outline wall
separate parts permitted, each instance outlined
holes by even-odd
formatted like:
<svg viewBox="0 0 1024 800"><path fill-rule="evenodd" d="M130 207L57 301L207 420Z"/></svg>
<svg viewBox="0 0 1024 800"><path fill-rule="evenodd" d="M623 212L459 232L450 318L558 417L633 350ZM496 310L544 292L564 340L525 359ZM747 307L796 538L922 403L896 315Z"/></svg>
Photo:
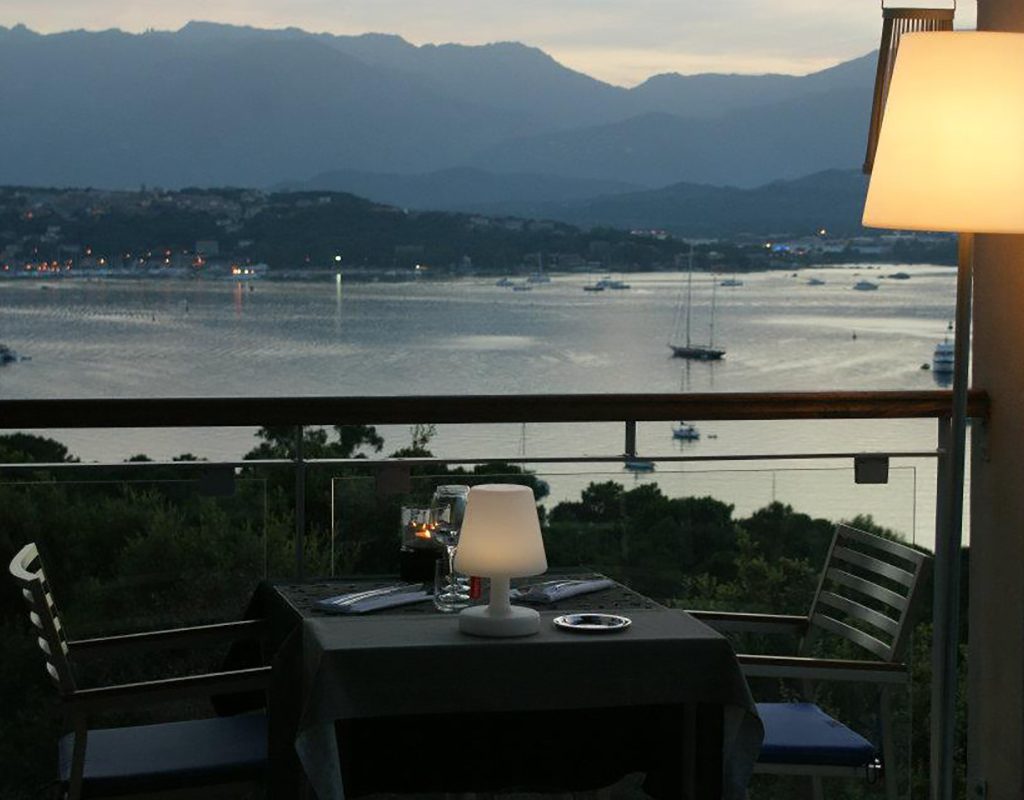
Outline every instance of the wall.
<svg viewBox="0 0 1024 800"><path fill-rule="evenodd" d="M981 797L981 785L987 797L997 800L1020 800L1024 795L1024 236L978 236L975 263L973 386L987 390L992 400L992 414L972 454L971 541L969 634L968 747L968 797ZM1024 31L1024 4L1018 0L978 0L978 29Z"/></svg>

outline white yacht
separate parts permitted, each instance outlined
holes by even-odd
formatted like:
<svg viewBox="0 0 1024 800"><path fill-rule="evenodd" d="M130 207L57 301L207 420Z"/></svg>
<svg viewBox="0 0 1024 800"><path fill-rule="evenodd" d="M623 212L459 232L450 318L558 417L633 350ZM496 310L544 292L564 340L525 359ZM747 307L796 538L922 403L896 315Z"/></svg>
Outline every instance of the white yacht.
<svg viewBox="0 0 1024 800"><path fill-rule="evenodd" d="M955 356L954 342L950 341L949 335L952 331L952 323L948 323L947 334L944 340L936 344L933 355L932 364L933 373L945 375L950 375L954 372Z"/></svg>

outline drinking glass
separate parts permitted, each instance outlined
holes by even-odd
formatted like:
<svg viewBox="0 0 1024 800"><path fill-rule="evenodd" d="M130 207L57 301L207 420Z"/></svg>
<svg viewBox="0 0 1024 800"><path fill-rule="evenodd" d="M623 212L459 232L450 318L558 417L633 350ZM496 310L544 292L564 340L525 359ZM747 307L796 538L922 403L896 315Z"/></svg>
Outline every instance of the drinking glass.
<svg viewBox="0 0 1024 800"><path fill-rule="evenodd" d="M446 613L458 611L470 605L469 579L456 573L454 565L456 546L448 546L436 561L434 587L434 605L440 611Z"/></svg>
<svg viewBox="0 0 1024 800"><path fill-rule="evenodd" d="M434 539L445 547L436 563L434 602L437 609L445 612L456 611L469 605L469 581L468 577L458 575L454 568L455 554L469 490L467 485L445 485L436 487L431 503L431 519Z"/></svg>

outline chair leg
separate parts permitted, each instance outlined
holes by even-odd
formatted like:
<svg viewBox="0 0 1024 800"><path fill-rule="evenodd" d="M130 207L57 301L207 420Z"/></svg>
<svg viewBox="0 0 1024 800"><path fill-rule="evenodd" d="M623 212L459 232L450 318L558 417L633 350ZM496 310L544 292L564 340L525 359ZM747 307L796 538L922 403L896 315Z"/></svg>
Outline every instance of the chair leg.
<svg viewBox="0 0 1024 800"><path fill-rule="evenodd" d="M74 738L71 767L68 788L68 800L80 800L82 793L87 740L88 733L86 723L84 719L79 718L74 721Z"/></svg>

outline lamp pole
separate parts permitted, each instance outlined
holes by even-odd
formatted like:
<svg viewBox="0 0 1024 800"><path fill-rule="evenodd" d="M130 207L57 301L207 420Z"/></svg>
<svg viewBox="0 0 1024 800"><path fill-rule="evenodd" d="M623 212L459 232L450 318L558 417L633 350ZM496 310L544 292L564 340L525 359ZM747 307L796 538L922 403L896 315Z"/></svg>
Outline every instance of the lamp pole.
<svg viewBox="0 0 1024 800"><path fill-rule="evenodd" d="M960 233L958 240L958 266L954 342L954 369L952 413L950 429L949 476L948 517L939 528L936 541L933 622L932 663L931 788L933 800L953 800L953 785L959 632L960 574L965 471L968 384L969 378L971 313L973 290L974 233Z"/></svg>

